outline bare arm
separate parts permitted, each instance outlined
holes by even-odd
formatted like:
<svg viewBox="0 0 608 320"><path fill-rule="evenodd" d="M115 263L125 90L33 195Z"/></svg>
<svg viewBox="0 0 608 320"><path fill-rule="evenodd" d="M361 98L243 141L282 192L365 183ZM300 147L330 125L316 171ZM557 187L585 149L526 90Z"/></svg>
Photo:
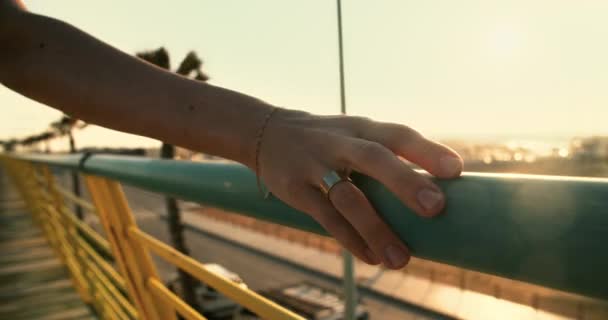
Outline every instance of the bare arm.
<svg viewBox="0 0 608 320"><path fill-rule="evenodd" d="M9 28L4 28L0 82L19 93L88 122L119 130L155 138L189 148L203 151L235 160L251 166L256 132L270 106L261 101L242 94L185 78L158 68L120 51L62 21L26 12L15 7L6 8L4 21L11 20Z"/></svg>
<svg viewBox="0 0 608 320"><path fill-rule="evenodd" d="M27 12L16 0L0 0L0 82L19 93L89 122L115 129L151 137L196 150L221 156L243 163L251 168L255 167L256 135L273 106L259 100L237 92L190 80L162 70L128 55L61 21ZM463 162L456 153L448 148L425 138L417 132L403 125L377 122L370 119L343 116L323 117L299 111L280 109L267 124L259 157L260 177L273 194L292 206L312 216L345 247L367 263L376 264L382 263L391 268L402 268L410 258L408 249L380 217L362 192L352 183L339 183L325 195L319 187L327 173L348 168L363 173L380 181L418 215L429 217L438 214L445 205L445 196L431 180L408 167L399 157L412 161L438 177L448 178L460 175Z"/></svg>

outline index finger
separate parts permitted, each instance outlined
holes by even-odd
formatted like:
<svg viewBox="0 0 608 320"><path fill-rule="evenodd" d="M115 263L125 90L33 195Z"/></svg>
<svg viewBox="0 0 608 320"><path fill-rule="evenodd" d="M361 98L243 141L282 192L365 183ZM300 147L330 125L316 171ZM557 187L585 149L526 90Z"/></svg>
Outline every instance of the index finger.
<svg viewBox="0 0 608 320"><path fill-rule="evenodd" d="M348 139L342 142L339 154L341 159L339 160L346 166L371 177L379 181L398 197L403 203L420 215L425 216L432 216L438 214L443 208L445 203L445 199L440 189L428 178L416 172L410 168L390 150L378 143L366 140L358 139Z"/></svg>
<svg viewBox="0 0 608 320"><path fill-rule="evenodd" d="M388 123L369 122L367 125L363 125L359 133L361 138L379 143L392 151L396 154L418 165L436 177L445 178L451 178L458 177L461 173L463 169L463 162L461 157L453 150L446 146L428 139L415 130L403 125Z"/></svg>

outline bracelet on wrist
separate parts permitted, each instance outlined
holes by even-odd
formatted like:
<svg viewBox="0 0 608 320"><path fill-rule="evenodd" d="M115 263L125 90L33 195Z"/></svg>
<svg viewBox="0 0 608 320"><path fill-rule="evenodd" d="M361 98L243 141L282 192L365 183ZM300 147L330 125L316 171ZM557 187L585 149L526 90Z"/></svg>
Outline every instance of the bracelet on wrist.
<svg viewBox="0 0 608 320"><path fill-rule="evenodd" d="M276 107L272 107L268 112L265 117L263 122L258 131L256 137L255 160L255 168L256 180L258 189L262 195L266 198L268 197L268 192L264 192L262 189L261 179L260 156L264 135L267 127L273 115L280 109Z"/></svg>

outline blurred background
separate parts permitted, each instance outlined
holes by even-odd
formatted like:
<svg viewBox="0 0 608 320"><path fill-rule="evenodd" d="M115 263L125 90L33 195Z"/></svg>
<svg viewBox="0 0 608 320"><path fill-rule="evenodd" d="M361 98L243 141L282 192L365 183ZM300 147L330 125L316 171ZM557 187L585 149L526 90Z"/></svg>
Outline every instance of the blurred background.
<svg viewBox="0 0 608 320"><path fill-rule="evenodd" d="M406 124L457 149L467 160L488 162L534 162L547 157L569 159L605 157L608 113L608 43L607 2L599 0L581 2L544 0L530 1L447 1L383 1L372 4L365 1L348 1L343 8L347 113ZM184 1L179 3L136 1L105 1L92 3L66 0L57 2L27 1L30 10L65 20L126 52L133 53L165 46L175 64L190 51L195 51L204 62L203 70L210 78L211 83L247 93L278 105L324 114L339 113L338 55L335 4L330 1ZM61 115L56 111L28 100L4 88L0 90L0 103L5 110L0 122L0 136L4 139L38 133ZM149 139L113 132L92 125L75 133L79 147L132 147L155 148L159 143ZM48 143L53 151L65 150L67 144L56 138Z"/></svg>
<svg viewBox="0 0 608 320"><path fill-rule="evenodd" d="M407 125L454 148L465 158L465 170L477 171L608 177L608 1L599 0L578 1L560 0L480 0L374 1L352 0L343 2L346 101L348 113ZM175 69L192 51L202 63L198 67L210 83L253 95L274 104L321 114L337 114L340 110L336 2L323 0L195 1L24 1L31 11L65 20L131 55L164 47ZM458 318L484 318L479 313L491 299L493 310L501 310L511 319L560 319L564 318L599 319L608 315L606 303L531 285L417 259L404 272L364 269L358 273L358 280L369 285L367 307L373 319L435 318L438 314L421 312L418 307ZM340 248L333 240L187 203L180 203L187 224L202 227L206 232L187 231L185 235L195 257L200 260L212 260L233 271L255 289L269 289L301 279L335 287L324 270L339 277ZM63 118L61 113L0 87L0 140L16 142L18 151L61 152L84 151L123 153L159 157L161 142ZM165 213L164 198L133 189L126 188L142 227L168 241L169 237L159 219L149 219ZM262 237L261 247L277 245L287 252L309 252L308 258L286 264L252 249L241 244L249 237ZM222 161L215 157L177 148L175 158L201 161ZM233 246L218 239L218 234L240 234L242 239L231 239ZM164 279L171 282L173 269L160 263ZM313 255L318 263L307 262Z"/></svg>

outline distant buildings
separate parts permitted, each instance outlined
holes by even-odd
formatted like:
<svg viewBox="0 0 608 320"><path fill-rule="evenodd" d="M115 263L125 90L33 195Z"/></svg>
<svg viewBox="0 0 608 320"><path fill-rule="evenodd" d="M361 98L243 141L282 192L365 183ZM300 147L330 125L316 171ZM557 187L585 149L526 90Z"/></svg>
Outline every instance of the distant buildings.
<svg viewBox="0 0 608 320"><path fill-rule="evenodd" d="M570 146L570 155L573 159L580 160L608 160L608 136L592 136L594 137L577 138L573 139Z"/></svg>
<svg viewBox="0 0 608 320"><path fill-rule="evenodd" d="M556 146L542 152L529 147L525 147L517 143L474 143L457 140L448 141L444 141L445 144L451 147L456 151L464 158L465 162L478 162L487 164L513 162L530 163L535 162L541 159L546 160L556 159L578 161L601 161L608 160L608 136L593 136L591 137L573 138L568 145Z"/></svg>
<svg viewBox="0 0 608 320"><path fill-rule="evenodd" d="M455 141L443 142L448 145L461 155L466 162L482 162L488 164L499 162L535 162L538 156L533 150L519 146L502 144L498 143L494 144L490 143L478 144L467 143Z"/></svg>

